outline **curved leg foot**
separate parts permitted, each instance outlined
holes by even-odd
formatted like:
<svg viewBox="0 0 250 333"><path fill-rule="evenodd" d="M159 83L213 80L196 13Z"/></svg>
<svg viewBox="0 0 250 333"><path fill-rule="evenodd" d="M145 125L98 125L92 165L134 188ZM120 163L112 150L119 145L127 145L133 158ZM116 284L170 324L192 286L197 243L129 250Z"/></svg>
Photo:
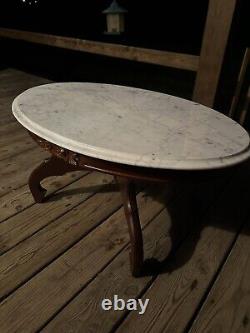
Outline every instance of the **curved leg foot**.
<svg viewBox="0 0 250 333"><path fill-rule="evenodd" d="M44 160L31 174L29 178L29 187L35 201L35 202L40 203L44 201L45 195L47 191L47 190L42 187L40 183L42 180L48 177L53 176L59 176L71 171L80 170L75 167L74 166L67 163L62 159L53 156L48 159Z"/></svg>
<svg viewBox="0 0 250 333"><path fill-rule="evenodd" d="M131 244L130 261L132 275L136 277L142 275L144 257L143 248L143 240L141 226L139 218L137 204L136 199L136 195L134 183L126 178L118 177L116 178L120 185L123 198L124 209L126 218L127 221Z"/></svg>

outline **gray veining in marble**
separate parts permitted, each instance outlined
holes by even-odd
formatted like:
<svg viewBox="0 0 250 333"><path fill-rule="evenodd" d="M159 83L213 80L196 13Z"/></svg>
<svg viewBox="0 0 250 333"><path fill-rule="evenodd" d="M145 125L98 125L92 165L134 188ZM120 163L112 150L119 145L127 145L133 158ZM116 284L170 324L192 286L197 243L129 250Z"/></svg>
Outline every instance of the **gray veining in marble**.
<svg viewBox="0 0 250 333"><path fill-rule="evenodd" d="M55 83L35 87L26 91L17 97L13 103L13 114L20 123L30 131L47 140L60 146L82 154L110 161L133 165L157 168L178 169L188 170L193 169L207 169L224 167L238 163L248 158L250 154L248 133L237 123L224 115L197 103L161 93L129 87L105 84L91 83Z"/></svg>

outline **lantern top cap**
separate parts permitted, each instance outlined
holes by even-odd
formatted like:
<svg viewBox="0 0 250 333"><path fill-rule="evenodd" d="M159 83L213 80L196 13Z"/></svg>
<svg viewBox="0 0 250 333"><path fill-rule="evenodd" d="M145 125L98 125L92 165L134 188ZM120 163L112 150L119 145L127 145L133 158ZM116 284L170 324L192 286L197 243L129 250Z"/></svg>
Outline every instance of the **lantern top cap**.
<svg viewBox="0 0 250 333"><path fill-rule="evenodd" d="M109 7L102 11L104 12L101 13L106 14L116 14L127 13L127 10L118 4L116 0L113 0Z"/></svg>

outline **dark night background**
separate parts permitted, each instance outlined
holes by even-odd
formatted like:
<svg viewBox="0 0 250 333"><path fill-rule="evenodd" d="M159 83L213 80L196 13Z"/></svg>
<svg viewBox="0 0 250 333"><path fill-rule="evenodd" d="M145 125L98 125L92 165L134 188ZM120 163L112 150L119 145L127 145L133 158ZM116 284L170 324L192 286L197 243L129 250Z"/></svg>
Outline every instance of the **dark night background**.
<svg viewBox="0 0 250 333"><path fill-rule="evenodd" d="M60 35L79 37L86 39L103 40L107 39L121 41L131 45L146 46L146 47L172 50L176 49L192 53L199 52L201 38L207 10L208 0L202 1L184 1L177 0L173 1L161 0L148 1L132 0L120 0L119 4L123 5L128 11L126 18L126 34L122 37L116 38L114 37L110 38L104 35L105 25L105 17L101 12L110 4L110 0L69 1L61 0L37 0L37 4L34 0L11 0L2 2L0 13L1 26L6 26L10 27L42 32L47 32Z"/></svg>
<svg viewBox="0 0 250 333"><path fill-rule="evenodd" d="M0 26L81 38L172 51L194 54L199 55L209 0L200 1L190 0L161 1L119 0L118 2L128 10L126 17L126 33L120 36L110 36L103 34L106 23L102 11L110 4L111 0L68 1L62 0L30 0L11 0L5 1L1 0L0 7ZM10 40L4 40L5 45L2 56L7 65L48 77L56 81L79 80L125 84L169 93L184 97L191 98L196 73L157 66L110 58L79 52L65 50ZM249 29L248 20L247 0L240 0L237 5L231 31L220 83L216 99L217 109L226 110L230 102L230 95L234 88L240 64L245 47L249 45L248 33Z"/></svg>

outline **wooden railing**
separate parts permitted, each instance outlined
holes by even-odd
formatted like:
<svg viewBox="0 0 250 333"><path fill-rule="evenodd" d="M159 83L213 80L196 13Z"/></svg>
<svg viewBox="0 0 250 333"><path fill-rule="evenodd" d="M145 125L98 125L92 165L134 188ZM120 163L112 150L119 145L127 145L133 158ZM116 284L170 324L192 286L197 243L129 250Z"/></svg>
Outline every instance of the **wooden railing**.
<svg viewBox="0 0 250 333"><path fill-rule="evenodd" d="M197 72L193 95L193 100L210 107L213 106L219 80L228 38L235 9L238 0L209 0L208 12L204 31L200 56L180 53L157 50L95 41L85 40L77 38L67 37L12 29L0 28L0 37L9 38L51 46L86 52L113 57L159 65Z"/></svg>
<svg viewBox="0 0 250 333"><path fill-rule="evenodd" d="M192 71L197 71L199 60L198 56L186 54L142 48L117 44L86 40L81 39L34 32L1 28L0 29L0 37L3 37L26 41L51 46L86 52L119 58L136 61L154 64Z"/></svg>

